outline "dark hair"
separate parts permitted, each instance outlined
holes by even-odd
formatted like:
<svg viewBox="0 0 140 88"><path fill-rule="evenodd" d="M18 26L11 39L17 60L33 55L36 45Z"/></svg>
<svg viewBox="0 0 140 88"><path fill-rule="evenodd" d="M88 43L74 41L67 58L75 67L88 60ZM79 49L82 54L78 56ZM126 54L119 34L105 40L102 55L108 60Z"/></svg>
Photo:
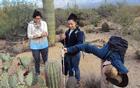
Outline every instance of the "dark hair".
<svg viewBox="0 0 140 88"><path fill-rule="evenodd" d="M68 18L67 20L72 20L75 21L79 26L79 18L75 15L77 14L71 13Z"/></svg>
<svg viewBox="0 0 140 88"><path fill-rule="evenodd" d="M36 16L40 16L42 19L42 15L41 12L35 9L32 17L35 18Z"/></svg>

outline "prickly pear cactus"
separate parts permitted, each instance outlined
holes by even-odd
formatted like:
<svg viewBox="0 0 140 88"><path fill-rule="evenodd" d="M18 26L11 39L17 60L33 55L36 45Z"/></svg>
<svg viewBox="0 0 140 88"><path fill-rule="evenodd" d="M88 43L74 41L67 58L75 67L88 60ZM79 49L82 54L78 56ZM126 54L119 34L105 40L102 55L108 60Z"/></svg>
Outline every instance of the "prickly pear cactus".
<svg viewBox="0 0 140 88"><path fill-rule="evenodd" d="M11 60L10 54L9 53L3 54L5 53L0 53L0 60L1 58L3 62L5 62Z"/></svg>
<svg viewBox="0 0 140 88"><path fill-rule="evenodd" d="M34 65L32 65L32 58L30 58L27 56L20 58L17 57L13 58L8 54L6 54L0 53L0 88L31 88L37 84L38 85L39 83L39 87L37 88L46 88L45 80L45 77L43 77L44 79L40 78L40 77L35 75L34 72L35 72L34 69ZM44 73L44 70L43 69L40 71ZM56 88L58 87L53 87Z"/></svg>
<svg viewBox="0 0 140 88"><path fill-rule="evenodd" d="M20 84L15 87L17 88L28 88L28 86L21 84Z"/></svg>
<svg viewBox="0 0 140 88"><path fill-rule="evenodd" d="M1 76L0 84L0 88L10 88L10 86L8 80L9 77L7 72L3 72Z"/></svg>
<svg viewBox="0 0 140 88"><path fill-rule="evenodd" d="M48 87L49 88L62 88L61 85L62 84L61 79L61 66L60 62L56 61L48 61L46 64L46 68L44 69L46 69L45 73L46 77L46 83Z"/></svg>
<svg viewBox="0 0 140 88"><path fill-rule="evenodd" d="M21 57L19 58L22 65L26 68L31 64L32 60L32 58L25 56L26 57Z"/></svg>
<svg viewBox="0 0 140 88"><path fill-rule="evenodd" d="M9 84L11 88L16 88L16 87L18 83L17 74L16 74L9 76Z"/></svg>
<svg viewBox="0 0 140 88"><path fill-rule="evenodd" d="M24 79L24 74L23 76L24 73L22 69L18 69L17 73L19 84L25 84Z"/></svg>
<svg viewBox="0 0 140 88"><path fill-rule="evenodd" d="M29 73L28 74L25 79L25 83L29 86L32 86L34 77L32 76L34 76L32 71Z"/></svg>
<svg viewBox="0 0 140 88"><path fill-rule="evenodd" d="M11 75L16 74L14 73L18 73L17 72L20 67L20 60L18 58L14 58L11 62L10 66L8 70L8 74ZM16 66L16 70L15 68Z"/></svg>
<svg viewBox="0 0 140 88"><path fill-rule="evenodd" d="M3 68L6 72L9 68L11 63L9 62L11 61L6 61L8 62L4 62L3 64Z"/></svg>

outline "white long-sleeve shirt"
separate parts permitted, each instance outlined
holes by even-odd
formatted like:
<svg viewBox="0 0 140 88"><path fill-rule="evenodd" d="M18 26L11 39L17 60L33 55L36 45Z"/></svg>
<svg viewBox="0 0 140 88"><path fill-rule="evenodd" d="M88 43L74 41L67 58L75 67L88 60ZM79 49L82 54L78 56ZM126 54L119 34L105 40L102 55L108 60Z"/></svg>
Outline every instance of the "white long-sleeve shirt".
<svg viewBox="0 0 140 88"><path fill-rule="evenodd" d="M40 22L40 26L38 27L36 27L36 23L35 25L34 21L31 21L28 25L27 31L27 35L29 39L30 43L30 48L33 49L42 49L48 47L48 41L47 36L41 37L42 33L46 32L47 34L48 32L47 23L45 21L41 20ZM39 37L41 38L38 38Z"/></svg>

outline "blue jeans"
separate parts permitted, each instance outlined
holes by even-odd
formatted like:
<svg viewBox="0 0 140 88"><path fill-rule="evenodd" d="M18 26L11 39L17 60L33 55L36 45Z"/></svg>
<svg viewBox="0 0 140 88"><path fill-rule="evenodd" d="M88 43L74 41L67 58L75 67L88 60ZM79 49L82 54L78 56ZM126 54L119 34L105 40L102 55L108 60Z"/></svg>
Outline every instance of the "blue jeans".
<svg viewBox="0 0 140 88"><path fill-rule="evenodd" d="M36 50L32 49L32 54L34 59L35 65L35 72L39 74L40 74L40 58L42 55L42 58L44 63L45 65L45 63L48 59L48 46L47 48L41 49L34 49ZM41 56L40 55L41 53Z"/></svg>
<svg viewBox="0 0 140 88"><path fill-rule="evenodd" d="M74 76L75 75L75 79L76 77L77 81L80 81L80 71L79 67L80 57L80 53L77 53L77 54L73 56L74 55L65 55L64 62L65 70L65 74L66 76L69 72L69 76ZM74 74L74 73L75 73L76 74Z"/></svg>
<svg viewBox="0 0 140 88"><path fill-rule="evenodd" d="M117 68L118 71L124 74L128 73L128 69L124 66L124 58L122 58L120 54L118 52L114 52L110 50L109 51L109 46L110 45L106 44L101 48L96 47L95 45L85 44L81 44L77 45L67 48L67 52L69 53L73 53L77 52L82 51L89 53L91 53L95 55L101 59L103 60L107 60L111 61L112 65ZM109 54L110 51L111 54Z"/></svg>

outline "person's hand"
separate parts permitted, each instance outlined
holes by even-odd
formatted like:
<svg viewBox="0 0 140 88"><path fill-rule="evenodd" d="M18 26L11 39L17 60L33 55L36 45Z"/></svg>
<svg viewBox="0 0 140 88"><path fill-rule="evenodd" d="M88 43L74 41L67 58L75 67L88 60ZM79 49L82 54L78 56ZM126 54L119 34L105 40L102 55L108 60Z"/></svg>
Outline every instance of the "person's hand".
<svg viewBox="0 0 140 88"><path fill-rule="evenodd" d="M41 35L39 34L35 34L37 35L33 35L33 37L34 39L41 38Z"/></svg>
<svg viewBox="0 0 140 88"><path fill-rule="evenodd" d="M67 48L62 49L64 50L64 53L67 53Z"/></svg>
<svg viewBox="0 0 140 88"><path fill-rule="evenodd" d="M65 53L67 53L67 48L65 48L63 47L61 51L61 57L64 57Z"/></svg>
<svg viewBox="0 0 140 88"><path fill-rule="evenodd" d="M48 33L47 32L43 32L41 35L41 36L45 37L43 36L48 36Z"/></svg>

